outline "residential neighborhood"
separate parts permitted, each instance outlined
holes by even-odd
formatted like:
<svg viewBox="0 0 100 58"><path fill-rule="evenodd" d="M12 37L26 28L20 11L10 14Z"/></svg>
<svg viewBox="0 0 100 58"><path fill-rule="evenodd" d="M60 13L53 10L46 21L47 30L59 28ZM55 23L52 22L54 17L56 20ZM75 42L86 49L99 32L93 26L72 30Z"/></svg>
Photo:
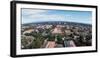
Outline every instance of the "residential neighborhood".
<svg viewBox="0 0 100 58"><path fill-rule="evenodd" d="M24 49L30 49L45 48L60 48L75 47L90 46L92 45L92 25L90 24L77 23L73 22L57 21L52 21L54 22L44 22L32 23L22 24L21 35L21 48Z"/></svg>

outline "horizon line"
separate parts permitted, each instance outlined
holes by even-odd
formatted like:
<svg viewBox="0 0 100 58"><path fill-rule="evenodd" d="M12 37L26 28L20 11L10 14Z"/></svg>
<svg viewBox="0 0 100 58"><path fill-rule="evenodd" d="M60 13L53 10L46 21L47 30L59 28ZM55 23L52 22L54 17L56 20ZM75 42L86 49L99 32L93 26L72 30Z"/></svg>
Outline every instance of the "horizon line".
<svg viewBox="0 0 100 58"><path fill-rule="evenodd" d="M61 22L68 22L75 23L86 24L93 25L91 23L87 23L77 22L65 21L58 21ZM37 23L48 22L58 22L56 21L42 21L40 22L29 22L32 23ZM21 23L24 24L30 24L28 23Z"/></svg>

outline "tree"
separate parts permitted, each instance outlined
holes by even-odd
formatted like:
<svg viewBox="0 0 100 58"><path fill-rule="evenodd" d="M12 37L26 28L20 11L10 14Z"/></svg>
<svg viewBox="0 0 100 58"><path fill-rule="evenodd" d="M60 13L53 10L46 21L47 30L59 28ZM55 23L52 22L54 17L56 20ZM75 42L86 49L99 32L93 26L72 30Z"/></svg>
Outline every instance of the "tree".
<svg viewBox="0 0 100 58"><path fill-rule="evenodd" d="M26 46L28 43L25 37L22 37L21 40L21 46L24 46L21 48L26 48Z"/></svg>
<svg viewBox="0 0 100 58"><path fill-rule="evenodd" d="M62 44L62 43L63 39L62 41L63 36L59 34L55 37L57 38L57 43Z"/></svg>
<svg viewBox="0 0 100 58"><path fill-rule="evenodd" d="M48 35L48 41L55 41L55 36L53 35Z"/></svg>
<svg viewBox="0 0 100 58"><path fill-rule="evenodd" d="M42 38L38 38L40 37L36 38L33 42L32 41L31 48L40 48L42 46L44 39L42 41Z"/></svg>
<svg viewBox="0 0 100 58"><path fill-rule="evenodd" d="M21 39L21 45L24 47L21 47L25 49L30 48L30 44L33 42L34 38L35 37L29 36L22 36Z"/></svg>

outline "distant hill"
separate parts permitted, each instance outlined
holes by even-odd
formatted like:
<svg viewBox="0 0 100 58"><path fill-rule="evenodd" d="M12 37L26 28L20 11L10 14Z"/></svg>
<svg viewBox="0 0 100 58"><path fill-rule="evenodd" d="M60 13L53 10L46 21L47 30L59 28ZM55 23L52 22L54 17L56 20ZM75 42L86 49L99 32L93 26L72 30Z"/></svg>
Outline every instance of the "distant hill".
<svg viewBox="0 0 100 58"><path fill-rule="evenodd" d="M79 25L88 26L92 26L92 24L81 23L71 22L59 21L48 21L44 22L37 22L33 23L35 22L29 23L21 24L24 26L35 24L35 25L37 24L46 25L44 24L49 24L52 25L50 24L55 25L59 25L57 24L64 25Z"/></svg>

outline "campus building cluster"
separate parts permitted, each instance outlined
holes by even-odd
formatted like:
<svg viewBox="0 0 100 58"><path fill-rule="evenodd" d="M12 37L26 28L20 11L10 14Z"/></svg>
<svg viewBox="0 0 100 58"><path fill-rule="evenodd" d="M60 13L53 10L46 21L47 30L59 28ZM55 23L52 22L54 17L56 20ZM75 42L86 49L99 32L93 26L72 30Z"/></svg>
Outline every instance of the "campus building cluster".
<svg viewBox="0 0 100 58"><path fill-rule="evenodd" d="M92 44L92 25L88 24L77 23L71 22L63 22L57 21L59 22L55 21L57 22L46 22L34 23L22 24L21 33L21 48L24 49L28 49L43 48L57 48L72 47L76 47L87 46L91 46Z"/></svg>

